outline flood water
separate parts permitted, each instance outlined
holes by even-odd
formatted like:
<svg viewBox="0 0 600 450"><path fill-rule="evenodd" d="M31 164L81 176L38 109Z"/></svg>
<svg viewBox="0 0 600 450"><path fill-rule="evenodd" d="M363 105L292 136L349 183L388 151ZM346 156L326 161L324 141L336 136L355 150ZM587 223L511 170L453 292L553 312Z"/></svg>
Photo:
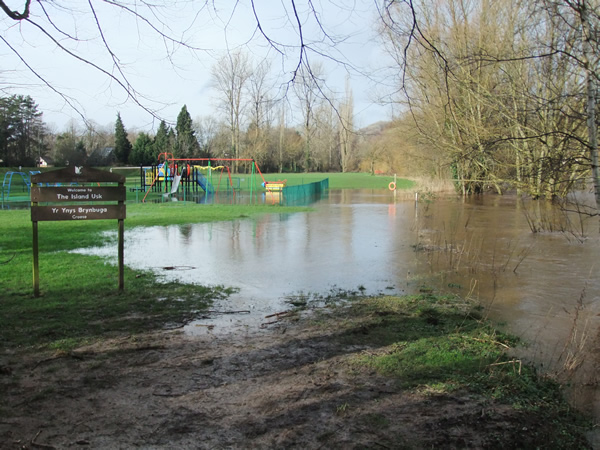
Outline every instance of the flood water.
<svg viewBox="0 0 600 450"><path fill-rule="evenodd" d="M189 333L207 333L206 324L214 325L213 331L257 326L269 320L264 316L290 309L289 298L341 289L355 292L396 294L413 293L432 288L453 292L480 302L489 316L507 330L523 338L529 345L517 351L516 358L534 361L546 370L566 376L582 362L584 369L578 371L580 381L595 388L596 381L594 356L597 349L598 315L600 311L600 239L597 222L582 223L571 217L571 222L555 211L537 209L536 203L523 204L514 196L485 196L469 198L447 198L398 200L388 191L344 191L331 191L307 213L266 215L257 219L192 225L126 229L125 262L130 267L153 270L161 276L183 282L237 287L240 291L213 308L219 311L251 311L247 313L220 315L187 326ZM590 388L572 394L600 416L596 393L590 396ZM541 223L548 229L564 231L532 233L530 223ZM116 248L83 250L115 258Z"/></svg>

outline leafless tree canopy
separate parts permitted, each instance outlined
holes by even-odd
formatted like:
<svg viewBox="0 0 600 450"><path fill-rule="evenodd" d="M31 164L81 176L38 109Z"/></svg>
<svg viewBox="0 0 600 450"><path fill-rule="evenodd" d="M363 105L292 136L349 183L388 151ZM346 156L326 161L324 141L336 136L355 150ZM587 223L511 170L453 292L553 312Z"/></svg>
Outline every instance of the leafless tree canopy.
<svg viewBox="0 0 600 450"><path fill-rule="evenodd" d="M439 2L415 2L411 0L384 0L379 5L382 40L394 61L396 95L389 100L405 106L412 116L414 129L418 131L414 142L426 152L437 152L444 157L440 162L464 193L479 192L491 185L500 192L507 186L515 186L536 197L563 197L578 184L585 183L591 169L598 204L600 208L600 181L598 174L596 107L597 83L600 73L599 62L600 11L598 2L591 0L446 0Z"/></svg>
<svg viewBox="0 0 600 450"><path fill-rule="evenodd" d="M216 60L220 57L214 46L196 44L207 24L218 24L224 31L225 46L231 51L251 43L262 45L272 56L279 56L282 72L289 83L294 83L302 66L304 72L315 76L311 69L317 59L329 59L351 68L337 46L348 36L339 37L326 30L321 4L313 0L283 0L279 2L258 2L254 0L237 0L233 3L214 0L195 1L181 0L169 1L121 0L28 0L21 2L0 0L0 7L5 17L0 23L3 29L0 38L6 49L14 54L37 80L63 98L65 102L83 115L77 97L49 77L37 63L34 56L23 51L22 45L35 46L48 43L81 64L99 72L131 100L156 117L161 105L155 105L148 93L139 91L133 75L134 70L123 56L118 45L119 33L112 23L122 20L136 28L140 43L151 34L161 40L162 48L154 49L171 62L174 70L178 70L177 54L184 51L189 59L208 54ZM247 42L229 42L228 31L242 18L251 31ZM354 6L350 3L337 6L340 11L350 15ZM21 42L15 42L14 33L5 33L17 27ZM96 52L92 58L88 53L92 44Z"/></svg>

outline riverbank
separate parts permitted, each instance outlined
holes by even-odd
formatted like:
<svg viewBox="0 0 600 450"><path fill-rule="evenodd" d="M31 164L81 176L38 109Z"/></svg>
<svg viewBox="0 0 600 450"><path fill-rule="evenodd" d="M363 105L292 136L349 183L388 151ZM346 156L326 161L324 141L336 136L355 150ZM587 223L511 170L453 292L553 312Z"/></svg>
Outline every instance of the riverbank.
<svg viewBox="0 0 600 450"><path fill-rule="evenodd" d="M537 377L533 371L509 355L514 338L500 334L481 320L471 305L456 297L443 297L425 293L416 297L351 297L340 304L337 300L325 307L267 318L263 327L223 333L207 326L192 336L178 329L119 334L66 350L5 348L0 359L0 390L4 393L0 413L0 448L134 448L373 448L588 448L583 435L590 424L567 406L554 382Z"/></svg>

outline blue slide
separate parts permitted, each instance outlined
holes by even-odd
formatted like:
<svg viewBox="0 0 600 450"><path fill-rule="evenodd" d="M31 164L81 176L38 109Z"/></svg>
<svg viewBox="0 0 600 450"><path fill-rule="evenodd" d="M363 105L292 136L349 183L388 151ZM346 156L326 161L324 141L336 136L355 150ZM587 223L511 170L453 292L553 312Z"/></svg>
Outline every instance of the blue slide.
<svg viewBox="0 0 600 450"><path fill-rule="evenodd" d="M196 178L196 182L206 193L210 194L214 194L214 189L212 185L203 175L199 174L198 174Z"/></svg>

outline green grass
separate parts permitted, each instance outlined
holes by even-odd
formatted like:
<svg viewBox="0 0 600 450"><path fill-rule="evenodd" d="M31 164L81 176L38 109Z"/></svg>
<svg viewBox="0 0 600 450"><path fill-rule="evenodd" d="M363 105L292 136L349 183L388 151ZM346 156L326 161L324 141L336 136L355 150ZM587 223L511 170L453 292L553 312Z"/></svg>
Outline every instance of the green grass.
<svg viewBox="0 0 600 450"><path fill-rule="evenodd" d="M473 385L481 392L497 392L500 397L512 396L518 398L511 388L505 392L498 391L502 377L514 375L514 364L504 364L508 359L505 350L516 345L516 338L501 333L493 329L488 322L482 321L478 312L471 304L458 297L427 294L418 296L368 298L354 305L353 315L370 318L361 322L358 327L366 341L380 348L378 352L357 357L355 363L359 366L369 367L383 374L398 378L406 389L434 385L437 390L452 391L457 386ZM352 340L355 334L349 333L345 338Z"/></svg>
<svg viewBox="0 0 600 450"><path fill-rule="evenodd" d="M460 297L429 294L403 297L362 297L345 306L338 306L328 313L335 321L335 327L340 330L337 337L344 344L370 346L370 350L355 354L350 359L350 365L355 371L376 372L394 380L403 388L430 396L476 395L489 401L510 405L512 409L535 418L534 423L544 424L544 430L530 430L538 435L532 437L540 442L551 443L557 448L579 448L584 441L581 430L591 425L567 404L562 395L559 385L550 378L539 376L532 367L515 360L507 351L518 343L518 339L500 332L480 317L478 309ZM321 326L329 328L333 325L326 321Z"/></svg>
<svg viewBox="0 0 600 450"><path fill-rule="evenodd" d="M387 189L390 182L394 181L394 176L376 176L365 173L287 173L283 174L275 173L271 174L267 173L263 174L266 181L287 180L288 186L317 182L329 177L329 189ZM239 186L240 190L247 191L264 191L261 185L262 179L259 173L252 174L231 174L235 188ZM130 192L129 188L140 186L140 176L139 169L122 169L115 167L112 172L126 176L126 185L128 189L128 200L136 200L136 192ZM212 171L211 182L220 192L225 192L229 181L226 173L221 174L219 170ZM11 187L11 198L15 195L22 196L26 189L21 177L13 177L13 187ZM395 181L399 190L414 188L414 182L399 178ZM0 177L4 178L4 174L8 171L20 171L16 168L5 168L0 168ZM37 168L23 168L19 170L27 174L32 170L41 170ZM138 201L143 197L144 192L138 193ZM46 168L41 171L54 170L54 168Z"/></svg>
<svg viewBox="0 0 600 450"><path fill-rule="evenodd" d="M29 210L2 210L0 214L0 307L0 347L67 346L117 333L132 333L161 327L167 324L181 324L193 319L214 300L228 294L230 290L223 287L208 287L175 283L160 283L153 274L125 269L125 292L117 292L117 268L107 264L102 258L68 253L72 249L101 245L114 238L101 232L118 228L116 220L108 221L39 222L40 298L33 298L32 261L32 228ZM132 204L127 206L126 229L139 226L174 225L248 218L270 213L287 214L307 209L264 205L253 206L189 205L178 203L160 204Z"/></svg>
<svg viewBox="0 0 600 450"><path fill-rule="evenodd" d="M31 269L24 271L31 263L30 255L20 255L3 268L3 295L0 304L2 315L0 319L0 341L4 347L45 347L65 350L92 341L121 334L133 334L175 324L179 325L193 319L205 309L216 299L227 295L232 291L222 287L208 287L175 283L159 283L152 274L125 269L125 292L117 292L117 268L96 257L60 252L40 255L40 273L42 296L35 299L31 294Z"/></svg>
<svg viewBox="0 0 600 450"><path fill-rule="evenodd" d="M365 173L297 173L293 174L288 173L284 174L264 174L266 181L286 180L289 186L310 183L329 178L329 189L387 189L390 182L394 181L394 176L375 176ZM409 189L414 186L414 182L404 179L397 178L397 189Z"/></svg>

